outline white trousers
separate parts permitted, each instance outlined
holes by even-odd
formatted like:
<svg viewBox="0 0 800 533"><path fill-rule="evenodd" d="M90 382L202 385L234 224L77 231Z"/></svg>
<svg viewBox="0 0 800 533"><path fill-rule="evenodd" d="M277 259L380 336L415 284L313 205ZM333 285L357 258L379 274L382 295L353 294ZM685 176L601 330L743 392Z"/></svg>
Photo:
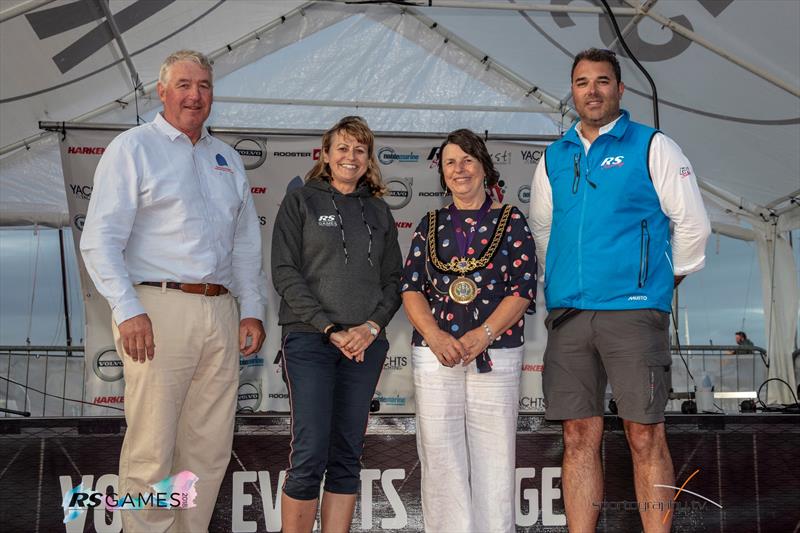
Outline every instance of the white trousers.
<svg viewBox="0 0 800 533"><path fill-rule="evenodd" d="M424 527L427 533L503 533L516 531L514 502L515 490L515 454L520 375L524 348L489 350L494 370L483 374L477 373L474 361L470 366L443 367L429 348L412 347L412 359L416 402L417 444L422 476L421 486Z"/></svg>
<svg viewBox="0 0 800 533"><path fill-rule="evenodd" d="M200 478L195 485L197 495L194 508L170 510L120 510L124 533L207 532L219 489L230 459L236 409L239 361L238 352L238 311L231 294L209 297L147 286L136 286L137 293L154 327L155 357L144 363L135 362L123 352L117 327L113 326L116 346L124 365L126 430L119 464L119 494L153 493L151 485L186 469Z"/></svg>

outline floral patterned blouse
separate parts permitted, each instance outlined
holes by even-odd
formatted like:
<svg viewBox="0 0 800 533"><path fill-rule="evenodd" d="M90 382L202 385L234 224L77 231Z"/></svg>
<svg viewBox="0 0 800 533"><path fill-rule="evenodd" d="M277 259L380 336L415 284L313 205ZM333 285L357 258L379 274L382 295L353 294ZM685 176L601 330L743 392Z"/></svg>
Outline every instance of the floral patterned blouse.
<svg viewBox="0 0 800 533"><path fill-rule="evenodd" d="M416 229L404 266L401 282L401 291L419 291L426 297L439 327L456 338L481 325L507 295L518 296L532 300L527 313L534 313L537 279L537 265L533 238L524 216L516 207L512 207L503 238L494 256L485 267L468 275L478 286L478 296L470 303L465 305L452 301L448 293L450 283L459 275L437 271L428 257L428 215L424 217ZM487 213L479 228L476 220L479 210L459 210L464 220L464 232L476 232L467 251L467 258L479 258L491 240L503 208L494 208ZM436 235L438 258L446 264L459 253L453 222L447 208L438 209ZM524 344L524 317L504 332L500 332L489 348L514 348ZM421 334L414 329L412 341L413 346L427 346Z"/></svg>

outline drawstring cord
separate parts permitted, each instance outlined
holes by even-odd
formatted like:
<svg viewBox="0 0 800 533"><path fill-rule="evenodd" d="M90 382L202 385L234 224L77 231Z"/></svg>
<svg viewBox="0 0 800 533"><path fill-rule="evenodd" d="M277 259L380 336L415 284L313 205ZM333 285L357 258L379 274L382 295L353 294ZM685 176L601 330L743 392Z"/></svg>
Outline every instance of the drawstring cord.
<svg viewBox="0 0 800 533"><path fill-rule="evenodd" d="M335 196L333 191L331 191L331 200L335 210L336 210L341 236L343 249L345 257L345 264L348 264L349 260L349 256L346 244L345 230L343 224L343 219L340 211L335 201ZM371 267L373 263L371 259L371 251L373 239L372 228L366 220L365 213L365 205L360 197L358 198L361 209L361 217L369 235L368 254L368 261Z"/></svg>

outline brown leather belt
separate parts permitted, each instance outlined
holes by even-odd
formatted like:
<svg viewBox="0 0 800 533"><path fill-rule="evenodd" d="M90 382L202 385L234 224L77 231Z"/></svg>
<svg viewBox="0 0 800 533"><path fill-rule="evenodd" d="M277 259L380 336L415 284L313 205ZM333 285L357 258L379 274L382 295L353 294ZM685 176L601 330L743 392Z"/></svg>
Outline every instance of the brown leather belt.
<svg viewBox="0 0 800 533"><path fill-rule="evenodd" d="M180 290L183 292L195 294L200 294L206 296L217 296L229 293L228 289L221 285L208 283L191 283L169 282L165 282L166 288L171 289ZM139 284L143 285L157 287L162 287L162 282L142 282Z"/></svg>

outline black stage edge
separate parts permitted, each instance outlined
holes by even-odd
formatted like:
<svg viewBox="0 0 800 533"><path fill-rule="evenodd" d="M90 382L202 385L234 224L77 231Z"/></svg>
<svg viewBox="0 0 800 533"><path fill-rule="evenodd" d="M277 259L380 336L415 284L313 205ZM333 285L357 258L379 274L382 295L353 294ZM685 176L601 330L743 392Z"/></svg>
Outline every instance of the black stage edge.
<svg viewBox="0 0 800 533"><path fill-rule="evenodd" d="M693 475L673 507L673 532L748 532L794 531L800 524L800 508L795 500L800 492L800 414L757 413L736 415L667 415L667 434L676 474L676 487ZM63 525L62 494L79 483L101 492L116 487L118 455L125 429L124 418L98 418L0 419L0 514L3 531L90 532L120 532L119 514L93 509ZM278 488L286 468L289 444L287 415L238 415L232 459L218 499L210 531L279 531ZM420 471L416 450L413 416L379 415L371 417L363 460L362 485L352 531L422 531L419 491ZM518 423L516 517L519 531L565 531L561 493L560 460L563 449L560 424L546 422L541 415L522 414ZM601 510L598 531L617 532L640 531L630 458L620 418L606 415L602 454L606 476L604 501L595 503Z"/></svg>

